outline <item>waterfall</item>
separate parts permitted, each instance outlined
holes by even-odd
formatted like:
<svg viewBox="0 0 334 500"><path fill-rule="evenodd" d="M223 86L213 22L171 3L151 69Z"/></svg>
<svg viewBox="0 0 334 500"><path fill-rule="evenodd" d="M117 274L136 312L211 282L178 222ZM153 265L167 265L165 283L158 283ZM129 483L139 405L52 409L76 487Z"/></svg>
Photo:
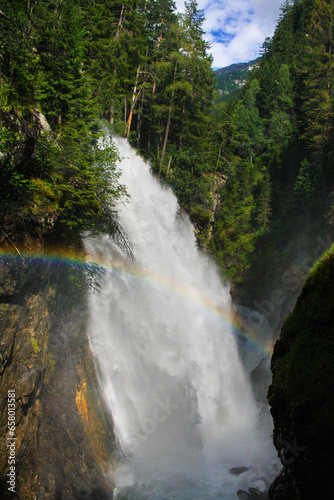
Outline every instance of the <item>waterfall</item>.
<svg viewBox="0 0 334 500"><path fill-rule="evenodd" d="M131 197L129 202L119 206L120 223L132 242L135 259L134 263L107 237L88 239L85 247L92 259L103 259L106 271L100 280L101 291L90 295L90 342L97 362L103 393L113 417L115 434L123 457L112 469L111 474L116 484L115 499L221 499L231 500L239 489L254 487L264 490L276 472L274 451L269 437L264 436L258 425L258 411L239 356L233 329L229 289L221 280L213 262L198 249L193 228L187 216L180 208L172 190L163 186L150 174L150 168L123 139L114 139L121 155L121 179ZM239 475L229 473L232 467L248 467L247 471Z"/></svg>

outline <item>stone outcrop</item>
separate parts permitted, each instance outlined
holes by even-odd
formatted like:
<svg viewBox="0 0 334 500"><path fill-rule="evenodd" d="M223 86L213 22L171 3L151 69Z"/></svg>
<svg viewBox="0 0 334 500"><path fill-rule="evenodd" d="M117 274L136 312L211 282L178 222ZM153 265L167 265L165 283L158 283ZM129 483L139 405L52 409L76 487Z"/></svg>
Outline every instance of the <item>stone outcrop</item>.
<svg viewBox="0 0 334 500"><path fill-rule="evenodd" d="M0 181L6 183L7 177L6 172L10 172L14 165L17 177L13 185L9 190L6 198L1 200L2 210L0 210L0 245L4 234L14 234L21 247L26 244L25 240L31 239L33 247L39 243L39 239L44 235L53 231L55 223L59 215L53 206L41 206L37 203L31 204L30 209L26 211L24 204L32 194L27 180L32 178L38 162L37 146L42 139L47 141L48 134L52 131L45 117L37 108L30 111L24 118L19 110L14 108L8 111L0 107L0 123L16 138L11 140L11 146L4 151L0 151L1 168L4 173ZM34 188L36 192L45 190L45 186L40 179L35 180ZM21 189L26 191L26 196L22 195L20 200L17 196L15 182L22 184ZM49 175L48 180L55 182ZM10 209L6 208L6 204L10 204ZM45 143L42 149L46 148Z"/></svg>
<svg viewBox="0 0 334 500"><path fill-rule="evenodd" d="M1 381L0 392L0 482L1 498L36 499L92 499L100 500L112 498L113 485L108 473L113 457L115 446L111 417L103 402L88 341L84 278L81 271L73 267L65 268L18 256L15 258L2 258L0 262L1 285L0 290L0 321L1 325L0 364ZM8 424L8 391L15 391L15 496L8 492L9 453L10 431Z"/></svg>

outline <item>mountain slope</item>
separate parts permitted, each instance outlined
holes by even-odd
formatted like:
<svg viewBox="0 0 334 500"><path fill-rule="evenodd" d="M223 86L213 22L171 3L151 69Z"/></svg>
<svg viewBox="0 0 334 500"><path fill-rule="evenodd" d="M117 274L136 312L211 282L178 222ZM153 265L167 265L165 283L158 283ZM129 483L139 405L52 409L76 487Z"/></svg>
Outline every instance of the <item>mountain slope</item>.
<svg viewBox="0 0 334 500"><path fill-rule="evenodd" d="M250 71L260 63L260 57L254 60L246 63L233 64L227 67L216 70L215 75L217 81L215 102L226 102L238 95L246 83L248 79Z"/></svg>

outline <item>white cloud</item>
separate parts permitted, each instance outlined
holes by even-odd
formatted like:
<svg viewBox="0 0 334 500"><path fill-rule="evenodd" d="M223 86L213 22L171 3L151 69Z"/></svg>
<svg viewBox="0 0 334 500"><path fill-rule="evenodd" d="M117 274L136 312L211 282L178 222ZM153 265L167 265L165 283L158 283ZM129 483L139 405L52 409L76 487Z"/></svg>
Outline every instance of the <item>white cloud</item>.
<svg viewBox="0 0 334 500"><path fill-rule="evenodd" d="M205 39L211 42L211 49L214 59L213 66L219 68L235 63L248 61L258 57L260 49L266 37L273 35L280 11L283 0L197 0L199 8L204 9L206 18L203 28L206 32ZM184 11L184 0L176 0L177 7L180 12Z"/></svg>

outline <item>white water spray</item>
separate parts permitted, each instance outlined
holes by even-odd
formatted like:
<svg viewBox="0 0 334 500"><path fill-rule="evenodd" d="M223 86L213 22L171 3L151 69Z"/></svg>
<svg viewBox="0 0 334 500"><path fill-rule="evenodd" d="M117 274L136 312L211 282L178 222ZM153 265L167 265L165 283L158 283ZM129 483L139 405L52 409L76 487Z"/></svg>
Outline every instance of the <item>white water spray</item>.
<svg viewBox="0 0 334 500"><path fill-rule="evenodd" d="M192 225L180 208L172 191L161 186L151 174L148 166L123 139L115 139L116 144L124 158L121 163L122 179L131 197L129 203L119 208L120 223L131 240L136 261L132 263L114 243L107 237L87 240L86 249L93 259L101 255L109 270L101 280L101 293L90 295L91 317L90 340L99 368L103 392L113 416L116 438L126 458L111 472L116 483L115 498L152 500L167 499L235 499L237 490L255 487L264 490L271 475L275 455L270 439L265 440L257 426L257 409L238 354L230 318L230 299L228 286L222 284L214 264L198 250ZM244 466L250 470L238 476L229 473L231 468Z"/></svg>

